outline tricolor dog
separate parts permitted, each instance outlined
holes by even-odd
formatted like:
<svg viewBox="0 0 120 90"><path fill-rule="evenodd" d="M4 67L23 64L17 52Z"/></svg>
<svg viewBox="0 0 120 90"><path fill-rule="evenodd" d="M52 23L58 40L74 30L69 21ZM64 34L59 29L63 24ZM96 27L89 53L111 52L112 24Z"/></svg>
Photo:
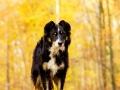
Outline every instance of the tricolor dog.
<svg viewBox="0 0 120 90"><path fill-rule="evenodd" d="M35 90L52 90L53 88L53 82L56 85L58 90L63 90L66 76L67 70L69 65L68 58L68 46L69 46L71 41L70 36L71 33L70 32L71 28L69 23L63 20L62 20L57 24L56 24L52 21L51 21L45 25L44 29L44 33L43 37L39 40L35 48L33 55L33 59L31 71L31 77L35 87Z"/></svg>

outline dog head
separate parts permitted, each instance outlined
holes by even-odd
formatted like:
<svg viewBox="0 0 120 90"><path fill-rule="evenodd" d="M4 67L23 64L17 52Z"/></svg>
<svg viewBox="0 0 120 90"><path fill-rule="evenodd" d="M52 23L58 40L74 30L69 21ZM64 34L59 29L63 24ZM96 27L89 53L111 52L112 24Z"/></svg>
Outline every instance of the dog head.
<svg viewBox="0 0 120 90"><path fill-rule="evenodd" d="M52 21L51 21L45 25L44 29L44 33L45 37L50 44L51 42L51 45L54 45L56 47L60 47L64 46L66 41L68 41L70 38L70 31L71 27L70 27L69 23L65 22L67 21L62 20L57 24L56 24ZM69 43L68 44L71 42L69 40Z"/></svg>

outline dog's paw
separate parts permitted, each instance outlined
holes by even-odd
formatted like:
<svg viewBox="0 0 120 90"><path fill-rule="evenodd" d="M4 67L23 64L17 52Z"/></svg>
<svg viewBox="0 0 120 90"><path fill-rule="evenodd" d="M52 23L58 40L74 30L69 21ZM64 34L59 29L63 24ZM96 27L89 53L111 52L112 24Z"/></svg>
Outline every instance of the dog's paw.
<svg viewBox="0 0 120 90"><path fill-rule="evenodd" d="M43 70L47 70L47 62L44 62L42 66L43 68Z"/></svg>

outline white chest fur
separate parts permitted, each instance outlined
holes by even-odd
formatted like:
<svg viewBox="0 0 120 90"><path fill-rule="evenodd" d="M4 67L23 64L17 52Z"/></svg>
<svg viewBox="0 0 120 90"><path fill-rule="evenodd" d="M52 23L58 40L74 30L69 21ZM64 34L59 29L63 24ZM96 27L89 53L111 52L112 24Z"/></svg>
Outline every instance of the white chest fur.
<svg viewBox="0 0 120 90"><path fill-rule="evenodd" d="M47 68L51 70L52 74L53 77L57 72L58 70L64 68L64 63L63 62L58 66L56 63L56 58L54 56L59 54L59 50L63 50L62 51L64 50L64 46L59 47L55 47L53 46L49 49L50 53L49 57L51 58L47 64Z"/></svg>

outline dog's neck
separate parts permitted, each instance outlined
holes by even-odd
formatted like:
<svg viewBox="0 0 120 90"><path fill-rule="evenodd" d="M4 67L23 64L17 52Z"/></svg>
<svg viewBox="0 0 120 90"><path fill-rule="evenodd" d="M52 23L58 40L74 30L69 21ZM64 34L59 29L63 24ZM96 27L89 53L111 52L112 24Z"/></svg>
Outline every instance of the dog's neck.
<svg viewBox="0 0 120 90"><path fill-rule="evenodd" d="M52 45L49 49L51 55L58 55L59 53L59 51L64 51L65 50L65 46L63 45L59 47L56 47L53 43Z"/></svg>

